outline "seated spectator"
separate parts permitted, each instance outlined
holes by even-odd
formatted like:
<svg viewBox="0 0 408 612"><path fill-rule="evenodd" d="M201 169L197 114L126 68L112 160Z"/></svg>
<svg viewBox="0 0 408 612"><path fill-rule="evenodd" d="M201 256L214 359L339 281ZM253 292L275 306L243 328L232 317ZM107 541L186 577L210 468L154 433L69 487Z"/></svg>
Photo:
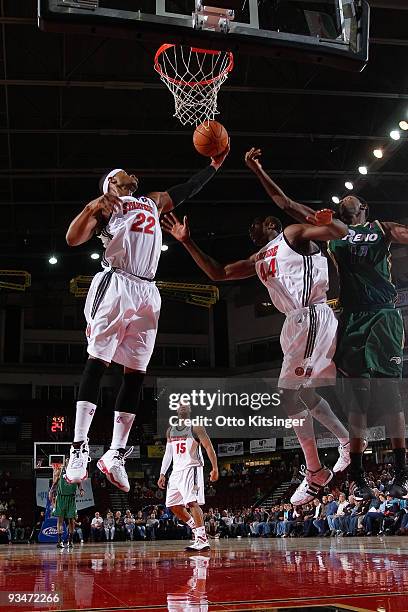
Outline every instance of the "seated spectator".
<svg viewBox="0 0 408 612"><path fill-rule="evenodd" d="M77 516L75 519L74 524L74 534L76 534L77 535L80 542L82 545L84 542L84 538L82 528L82 523Z"/></svg>
<svg viewBox="0 0 408 612"><path fill-rule="evenodd" d="M283 520L278 522L277 529L276 533L277 537L282 537L284 538L289 536L294 525L293 508L291 504L284 504Z"/></svg>
<svg viewBox="0 0 408 612"><path fill-rule="evenodd" d="M142 540L146 539L146 522L143 516L143 515L142 511L138 511L135 521L135 533L137 533L139 537L139 539L143 539Z"/></svg>
<svg viewBox="0 0 408 612"><path fill-rule="evenodd" d="M104 522L99 512L96 512L91 522L91 536L93 541L95 542L99 542L103 539L103 534Z"/></svg>
<svg viewBox="0 0 408 612"><path fill-rule="evenodd" d="M156 517L155 513L152 513L146 521L146 535L149 540L155 540L156 538L156 531L159 525L159 521Z"/></svg>
<svg viewBox="0 0 408 612"><path fill-rule="evenodd" d="M130 510L126 510L124 521L125 531L126 535L126 539L130 539L132 542L134 538L135 523L135 519L133 515L131 514Z"/></svg>
<svg viewBox="0 0 408 612"><path fill-rule="evenodd" d="M12 538L10 526L10 522L6 515L4 513L0 515L0 534L2 534L6 537L9 544L11 544Z"/></svg>
<svg viewBox="0 0 408 612"><path fill-rule="evenodd" d="M347 512L347 508L349 504L344 493L339 493L339 499L338 506L335 516L334 514L333 524L336 535L344 535L347 531L346 518Z"/></svg>
<svg viewBox="0 0 408 612"><path fill-rule="evenodd" d="M326 511L326 516L328 524L329 534L334 535L336 531L334 524L334 519L337 511L338 505L334 498L333 494L328 494L327 499L328 501Z"/></svg>
<svg viewBox="0 0 408 612"><path fill-rule="evenodd" d="M313 523L315 514L315 505L306 504L303 508L303 537L312 537L314 529ZM319 502L319 500L313 500Z"/></svg>
<svg viewBox="0 0 408 612"><path fill-rule="evenodd" d="M25 534L26 530L23 522L21 516L19 519L18 517L14 527L13 540L17 542L21 542L25 540Z"/></svg>
<svg viewBox="0 0 408 612"><path fill-rule="evenodd" d="M323 494L321 504L315 504L315 511L313 523L314 526L317 530L319 536L324 536L328 529L328 525L326 517L326 513L328 502L327 496Z"/></svg>
<svg viewBox="0 0 408 612"><path fill-rule="evenodd" d="M116 539L120 541L121 541L125 540L126 536L126 532L124 522L121 511L117 511L115 514L115 531Z"/></svg>
<svg viewBox="0 0 408 612"><path fill-rule="evenodd" d="M363 525L367 536L373 535L375 528L378 531L382 531L383 518L384 520L386 505L386 499L383 494L379 493L371 502L369 509L363 520Z"/></svg>
<svg viewBox="0 0 408 612"><path fill-rule="evenodd" d="M45 516L45 512L41 511L38 519L35 523L29 537L29 541L30 545L33 542L38 542L38 536L40 532L42 524L44 520Z"/></svg>
<svg viewBox="0 0 408 612"><path fill-rule="evenodd" d="M106 517L103 522L106 539L108 541L112 541L114 540L115 530L115 520L112 512L108 510Z"/></svg>

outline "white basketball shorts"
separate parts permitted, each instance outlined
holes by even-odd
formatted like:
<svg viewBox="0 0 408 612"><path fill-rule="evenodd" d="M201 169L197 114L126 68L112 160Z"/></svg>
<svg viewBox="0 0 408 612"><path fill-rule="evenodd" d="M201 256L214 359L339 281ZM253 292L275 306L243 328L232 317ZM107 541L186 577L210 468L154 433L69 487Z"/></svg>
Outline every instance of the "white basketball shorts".
<svg viewBox="0 0 408 612"><path fill-rule="evenodd" d="M101 359L106 362L114 362L139 371L146 371L155 345L161 302L160 293L154 282L143 280L119 270L104 272L100 272L93 279L87 297L85 307L85 314L87 325L88 352L90 356Z"/></svg>
<svg viewBox="0 0 408 612"><path fill-rule="evenodd" d="M183 470L172 472L168 482L166 498L166 507L170 507L176 505L182 505L187 506L192 502L196 502L200 505L205 505L203 467L200 466L196 467L189 467Z"/></svg>
<svg viewBox="0 0 408 612"><path fill-rule="evenodd" d="M288 314L282 329L280 340L284 357L279 380L279 387L286 389L298 389L302 387L314 387L334 385L336 378L336 369L333 359L336 347L337 320L331 308L326 304L318 304L294 311Z"/></svg>

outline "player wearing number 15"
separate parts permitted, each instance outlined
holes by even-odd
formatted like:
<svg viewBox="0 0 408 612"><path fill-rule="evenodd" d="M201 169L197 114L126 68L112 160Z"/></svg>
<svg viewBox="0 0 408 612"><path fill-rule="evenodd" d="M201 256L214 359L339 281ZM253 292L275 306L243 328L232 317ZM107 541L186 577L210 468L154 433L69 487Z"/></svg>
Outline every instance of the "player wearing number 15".
<svg viewBox="0 0 408 612"><path fill-rule="evenodd" d="M96 409L101 379L106 368L112 361L124 366L122 384L116 400L111 448L98 460L98 467L114 485L125 492L129 491L129 483L124 464L126 457L125 448L136 413L140 406L143 380L154 348L161 303L160 295L154 281L162 246L162 239L159 217L199 192L216 173L228 154L228 148L222 155L213 159L208 166L190 178L186 183L175 186L164 192L156 192L143 196L132 197L138 186L138 178L120 169L111 170L102 180L101 189L103 195L88 204L70 225L66 238L70 246L82 245L96 234L102 239L105 250L102 264L104 269L93 278L85 305L89 357L81 381L76 408L75 432L67 472L67 482L78 483L86 477L89 458L88 433Z"/></svg>

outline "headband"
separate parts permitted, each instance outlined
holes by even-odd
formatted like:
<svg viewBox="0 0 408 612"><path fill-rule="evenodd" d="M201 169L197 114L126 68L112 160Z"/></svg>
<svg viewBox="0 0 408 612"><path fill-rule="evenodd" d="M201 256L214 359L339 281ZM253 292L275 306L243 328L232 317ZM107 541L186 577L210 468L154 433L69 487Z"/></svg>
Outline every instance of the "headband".
<svg viewBox="0 0 408 612"><path fill-rule="evenodd" d="M105 178L103 184L103 194L107 194L108 193L109 185L109 179L115 176L115 175L123 170L119 168L120 169L115 169L109 172Z"/></svg>

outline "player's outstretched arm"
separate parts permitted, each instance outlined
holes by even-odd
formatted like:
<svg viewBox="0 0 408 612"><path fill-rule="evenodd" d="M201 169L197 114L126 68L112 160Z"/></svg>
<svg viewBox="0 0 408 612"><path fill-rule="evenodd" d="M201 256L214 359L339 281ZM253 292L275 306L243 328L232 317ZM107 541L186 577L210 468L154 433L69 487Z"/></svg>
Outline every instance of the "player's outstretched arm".
<svg viewBox="0 0 408 612"><path fill-rule="evenodd" d="M162 462L160 472L160 476L157 482L157 484L160 489L164 489L166 485L166 474L171 464L173 459L172 448L169 437L169 429L167 435L167 441L165 453Z"/></svg>
<svg viewBox="0 0 408 612"><path fill-rule="evenodd" d="M201 444L205 450L209 459L211 463L212 469L210 475L210 481L215 482L218 480L219 476L217 459L216 454L211 441L204 427L200 426L193 427L193 431L199 439Z"/></svg>
<svg viewBox="0 0 408 612"><path fill-rule="evenodd" d="M306 205L299 203L289 198L264 170L260 161L261 149L251 148L245 155L245 162L248 167L257 177L263 186L270 198L274 201L277 206L283 210L290 216L298 221L304 222L307 216L313 215L315 211Z"/></svg>
<svg viewBox="0 0 408 612"><path fill-rule="evenodd" d="M120 199L112 194L106 194L88 203L80 213L74 218L69 227L66 236L66 241L69 246L78 246L90 240L99 227L105 223L109 218L116 206L121 204Z"/></svg>
<svg viewBox="0 0 408 612"><path fill-rule="evenodd" d="M408 244L408 225L401 224L393 222L381 222L381 225L386 235L390 242L401 244Z"/></svg>
<svg viewBox="0 0 408 612"><path fill-rule="evenodd" d="M196 195L215 175L224 162L229 153L230 148L229 143L227 148L223 153L216 157L212 158L210 165L196 173L186 182L172 187L165 192L152 192L147 195L155 201L159 211L159 215L169 212L181 204L185 201L190 199Z"/></svg>
<svg viewBox="0 0 408 612"><path fill-rule="evenodd" d="M234 262L230 264L224 265L218 262L201 250L191 238L187 217L185 216L182 224L173 212L163 218L162 225L163 229L177 240L182 243L197 264L206 274L212 281L223 281L243 279L256 275L255 266L255 255L248 259Z"/></svg>
<svg viewBox="0 0 408 612"><path fill-rule="evenodd" d="M306 218L307 224L295 224L286 228L284 232L286 237L291 244L313 241L326 241L344 238L348 233L348 227L338 219L333 218L333 212L329 209L323 209Z"/></svg>

